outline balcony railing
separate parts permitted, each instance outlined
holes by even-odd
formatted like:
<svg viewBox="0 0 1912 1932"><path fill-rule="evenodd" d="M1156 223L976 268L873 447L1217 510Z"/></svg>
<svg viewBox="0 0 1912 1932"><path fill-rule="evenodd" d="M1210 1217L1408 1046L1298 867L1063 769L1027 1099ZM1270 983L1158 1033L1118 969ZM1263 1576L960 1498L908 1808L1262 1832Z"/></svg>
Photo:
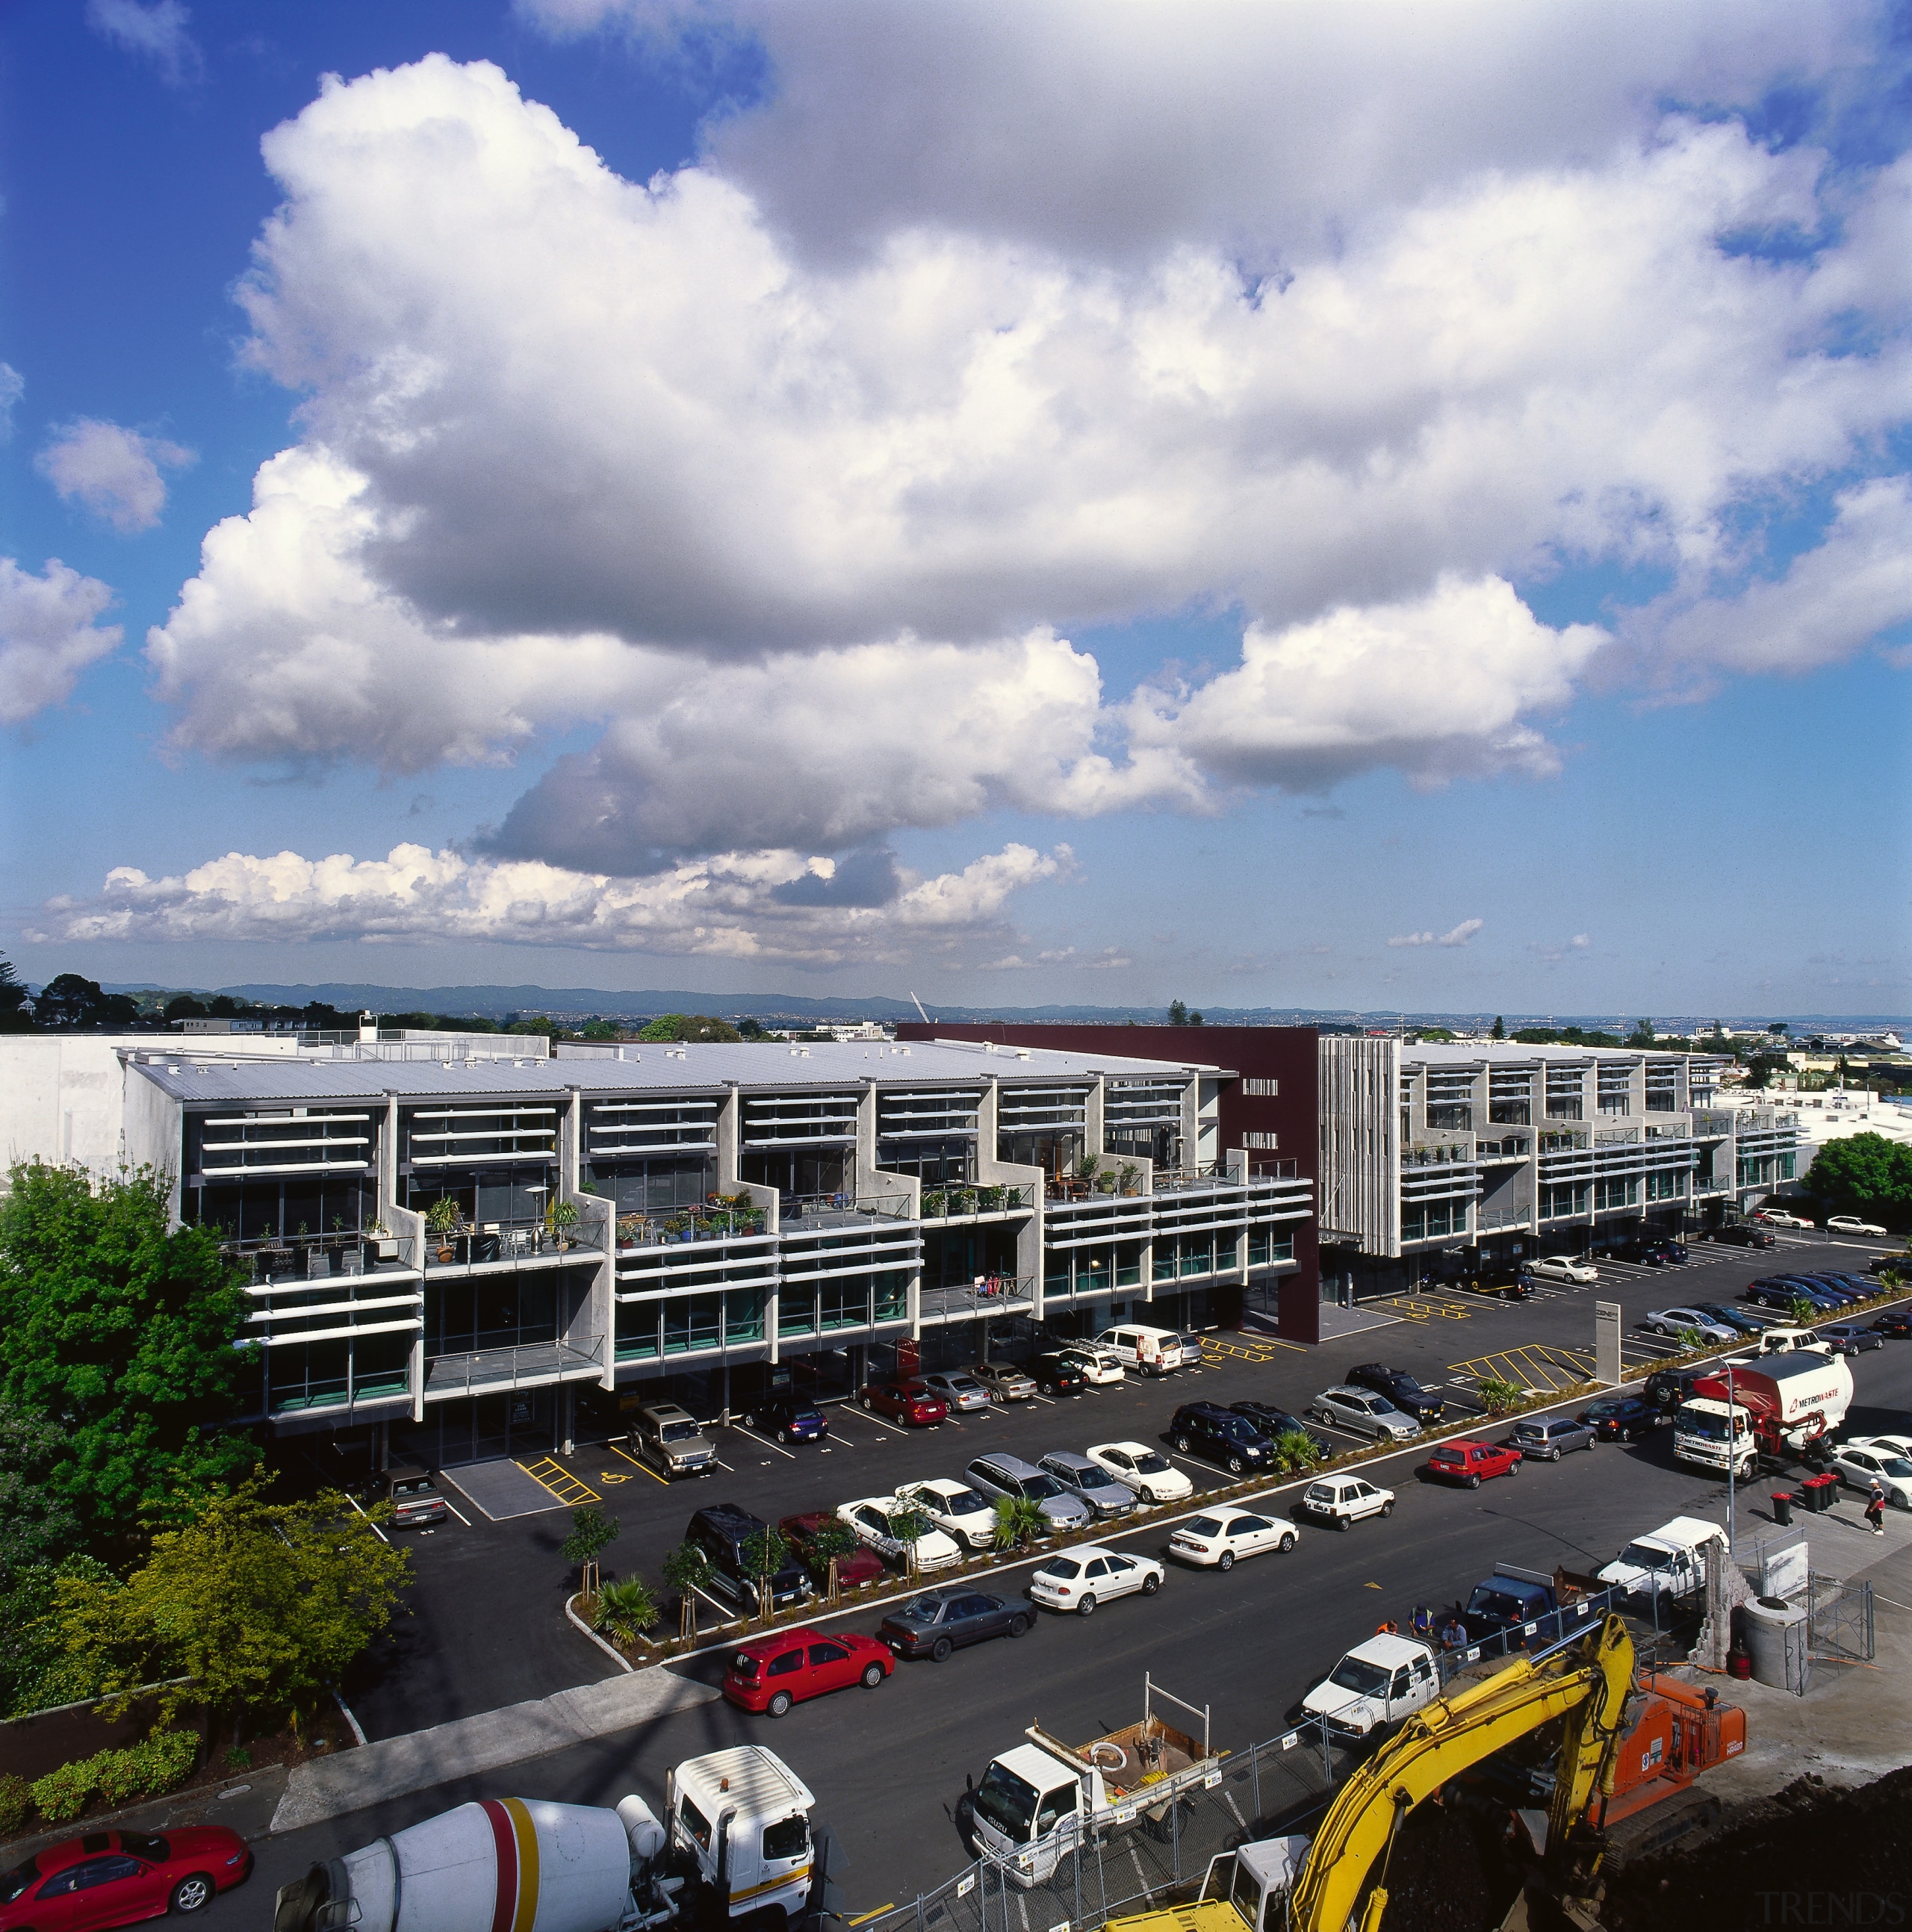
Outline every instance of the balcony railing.
<svg viewBox="0 0 1912 1932"><path fill-rule="evenodd" d="M846 1192L817 1196L782 1196L780 1205L780 1229L787 1234L854 1226L872 1219L907 1220L910 1218L910 1197L907 1195L872 1196L857 1196Z"/></svg>
<svg viewBox="0 0 1912 1932"><path fill-rule="evenodd" d="M767 1210L754 1205L707 1204L624 1214L617 1216L615 1239L620 1252L679 1242L692 1242L762 1235L767 1232Z"/></svg>
<svg viewBox="0 0 1912 1932"><path fill-rule="evenodd" d="M581 1218L576 1223L556 1232L542 1219L460 1226L449 1231L425 1230L423 1244L426 1267L481 1265L563 1257L575 1251L590 1253L602 1251L602 1224Z"/></svg>
<svg viewBox="0 0 1912 1932"><path fill-rule="evenodd" d="M988 1214L1031 1211L1034 1205L1035 1190L1032 1185L1014 1186L982 1184L965 1184L923 1190L920 1198L920 1213L923 1220L970 1218Z"/></svg>
<svg viewBox="0 0 1912 1932"><path fill-rule="evenodd" d="M1034 1307L1035 1278L998 1276L985 1277L980 1281L937 1287L924 1286L920 1292L920 1315L924 1320L941 1320L1024 1312Z"/></svg>
<svg viewBox="0 0 1912 1932"><path fill-rule="evenodd" d="M1478 1210L1475 1219L1478 1228L1484 1232L1508 1228L1524 1227L1532 1224L1534 1210L1528 1206L1509 1208L1484 1209Z"/></svg>
<svg viewBox="0 0 1912 1932"><path fill-rule="evenodd" d="M588 1338L585 1346L563 1342L524 1344L454 1353L426 1359L425 1394L428 1399L443 1398L484 1390L584 1378L600 1372L605 1344L602 1336Z"/></svg>
<svg viewBox="0 0 1912 1932"><path fill-rule="evenodd" d="M1144 1171L1127 1162L1112 1162L1099 1166L1092 1174L1080 1173L1048 1178L1045 1185L1045 1199L1052 1202L1136 1196L1143 1192ZM1160 1192L1168 1179L1162 1170L1156 1171L1153 1186Z"/></svg>
<svg viewBox="0 0 1912 1932"><path fill-rule="evenodd" d="M1220 1162L1207 1162L1177 1169L1157 1168L1154 1174L1152 1190L1157 1196L1232 1184L1241 1184L1238 1178Z"/></svg>
<svg viewBox="0 0 1912 1932"><path fill-rule="evenodd" d="M1421 1144L1404 1148L1402 1153L1402 1166L1423 1167L1454 1162L1471 1165L1475 1157L1472 1143Z"/></svg>
<svg viewBox="0 0 1912 1932"><path fill-rule="evenodd" d="M359 1234L269 1237L223 1241L222 1252L241 1262L248 1271L248 1282L261 1286L271 1282L412 1271L418 1267L415 1245L410 1237Z"/></svg>

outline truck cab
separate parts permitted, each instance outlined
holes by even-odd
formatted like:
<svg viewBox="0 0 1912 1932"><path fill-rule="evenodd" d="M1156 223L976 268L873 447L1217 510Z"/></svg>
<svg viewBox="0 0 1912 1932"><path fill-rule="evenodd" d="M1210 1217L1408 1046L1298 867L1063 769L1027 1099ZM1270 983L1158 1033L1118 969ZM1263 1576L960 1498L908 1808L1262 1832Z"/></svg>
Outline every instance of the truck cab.
<svg viewBox="0 0 1912 1932"><path fill-rule="evenodd" d="M809 1815L816 1801L809 1790L774 1754L762 1748L746 1745L683 1761L669 1773L666 1791L670 1840L674 1850L688 1858L714 1896L727 1922L779 1911L787 1922L804 1916L810 1898L813 1844Z"/></svg>
<svg viewBox="0 0 1912 1932"><path fill-rule="evenodd" d="M1689 1596L1703 1587L1705 1577L1705 1546L1716 1538L1723 1543L1726 1533L1720 1526L1703 1520L1678 1516L1626 1545L1616 1558L1599 1570L1598 1580L1639 1597L1664 1600Z"/></svg>
<svg viewBox="0 0 1912 1932"><path fill-rule="evenodd" d="M1395 1635L1378 1634L1348 1652L1325 1678L1307 1694L1302 1705L1305 1714L1359 1736L1401 1720L1436 1700L1441 1694L1441 1682L1432 1650L1424 1642Z"/></svg>
<svg viewBox="0 0 1912 1932"><path fill-rule="evenodd" d="M1298 1874L1310 1842L1304 1835L1292 1835L1246 1843L1233 1852L1219 1855L1211 1862L1199 1896L1199 1903L1225 1900L1247 1932L1285 1932L1286 1918L1282 1909ZM1213 1932L1236 1932L1225 1920Z"/></svg>
<svg viewBox="0 0 1912 1932"><path fill-rule="evenodd" d="M1518 1631L1531 1638L1552 1634L1551 1618L1559 1604L1551 1580L1504 1564L1475 1586L1460 1616L1471 1641L1478 1642Z"/></svg>

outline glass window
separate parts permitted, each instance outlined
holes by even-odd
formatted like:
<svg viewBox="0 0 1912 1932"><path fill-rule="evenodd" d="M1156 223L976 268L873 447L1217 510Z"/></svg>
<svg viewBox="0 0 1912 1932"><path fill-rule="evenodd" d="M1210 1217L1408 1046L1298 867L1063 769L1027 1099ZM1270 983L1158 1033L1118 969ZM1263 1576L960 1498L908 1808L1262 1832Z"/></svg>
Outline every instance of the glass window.
<svg viewBox="0 0 1912 1932"><path fill-rule="evenodd" d="M848 1658L848 1649L836 1642L827 1642L811 1644L809 1648L809 1660L812 1668L843 1661Z"/></svg>
<svg viewBox="0 0 1912 1932"><path fill-rule="evenodd" d="M761 1853L765 1862L801 1858L808 1852L810 1843L806 1819L800 1814L768 1826L763 1834Z"/></svg>
<svg viewBox="0 0 1912 1932"><path fill-rule="evenodd" d="M716 1348L719 1344L722 1296L716 1293L668 1300L664 1303L664 1350L666 1354L686 1352Z"/></svg>

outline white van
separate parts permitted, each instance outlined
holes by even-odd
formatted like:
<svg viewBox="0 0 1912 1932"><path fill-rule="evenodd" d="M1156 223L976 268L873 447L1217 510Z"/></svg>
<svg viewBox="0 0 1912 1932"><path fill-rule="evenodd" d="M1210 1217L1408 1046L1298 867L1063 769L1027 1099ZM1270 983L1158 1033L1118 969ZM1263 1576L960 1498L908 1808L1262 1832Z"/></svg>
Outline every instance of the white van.
<svg viewBox="0 0 1912 1932"><path fill-rule="evenodd" d="M1175 1331L1134 1324L1109 1328L1095 1339L1095 1347L1113 1352L1125 1366L1151 1376L1166 1376L1183 1364L1185 1348L1181 1336Z"/></svg>

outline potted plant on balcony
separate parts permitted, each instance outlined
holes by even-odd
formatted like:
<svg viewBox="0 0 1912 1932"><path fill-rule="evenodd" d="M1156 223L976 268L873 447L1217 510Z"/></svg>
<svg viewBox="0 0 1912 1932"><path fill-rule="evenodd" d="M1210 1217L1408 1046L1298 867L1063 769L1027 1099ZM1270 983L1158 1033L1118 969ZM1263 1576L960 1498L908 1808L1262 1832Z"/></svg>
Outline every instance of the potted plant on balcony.
<svg viewBox="0 0 1912 1932"><path fill-rule="evenodd" d="M1124 1162L1121 1167L1118 1178L1119 1191L1125 1196L1136 1192L1139 1172L1139 1167L1132 1163Z"/></svg>
<svg viewBox="0 0 1912 1932"><path fill-rule="evenodd" d="M453 1238L460 1220L458 1203L449 1196L441 1196L428 1210L424 1219L427 1230L437 1238L437 1258L441 1264L449 1264L454 1258Z"/></svg>
<svg viewBox="0 0 1912 1932"><path fill-rule="evenodd" d="M368 1262L395 1262L399 1258L398 1242L381 1219L375 1219L365 1232L365 1244Z"/></svg>
<svg viewBox="0 0 1912 1932"><path fill-rule="evenodd" d="M579 1218L579 1211L575 1203L568 1199L561 1198L555 1203L551 1211L552 1224L560 1251L567 1250L574 1244L572 1231L577 1226Z"/></svg>
<svg viewBox="0 0 1912 1932"><path fill-rule="evenodd" d="M662 1237L666 1241L676 1241L682 1238L686 1225L681 1218L674 1216L663 1221L662 1229Z"/></svg>
<svg viewBox="0 0 1912 1932"><path fill-rule="evenodd" d="M980 1210L983 1212L998 1212L1003 1205L1004 1190L1001 1186L984 1186L977 1190L977 1200Z"/></svg>
<svg viewBox="0 0 1912 1932"><path fill-rule="evenodd" d="M332 1235L325 1242L323 1250L329 1267L334 1274L343 1273L346 1252L345 1222L343 1216L334 1216Z"/></svg>
<svg viewBox="0 0 1912 1932"><path fill-rule="evenodd" d="M620 1250L629 1250L635 1247L641 1217L635 1214L620 1216L617 1223L617 1245Z"/></svg>
<svg viewBox="0 0 1912 1932"><path fill-rule="evenodd" d="M1105 1195L1114 1195L1118 1187L1118 1176L1113 1168L1100 1169L1094 1178L1094 1184L1097 1192Z"/></svg>
<svg viewBox="0 0 1912 1932"><path fill-rule="evenodd" d="M946 1210L946 1196L944 1190L935 1190L923 1193L921 1198L920 1212L924 1219L942 1218Z"/></svg>

